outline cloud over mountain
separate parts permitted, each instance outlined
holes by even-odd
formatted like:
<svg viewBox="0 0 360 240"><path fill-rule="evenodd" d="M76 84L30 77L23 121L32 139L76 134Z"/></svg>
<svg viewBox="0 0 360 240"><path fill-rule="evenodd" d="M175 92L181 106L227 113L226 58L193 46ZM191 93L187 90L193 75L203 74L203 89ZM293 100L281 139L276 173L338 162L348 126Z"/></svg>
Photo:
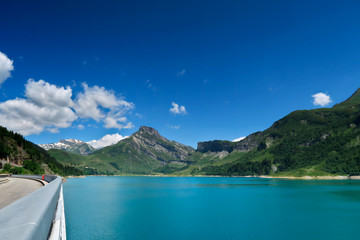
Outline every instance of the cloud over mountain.
<svg viewBox="0 0 360 240"><path fill-rule="evenodd" d="M246 138L247 137L240 137L238 138L231 141L233 142L238 142Z"/></svg>
<svg viewBox="0 0 360 240"><path fill-rule="evenodd" d="M102 137L101 139L97 140L92 140L88 142L87 143L93 147L97 149L101 148L115 144L120 141L127 138L129 136L126 136L124 137L117 133L113 134L108 134Z"/></svg>
<svg viewBox="0 0 360 240"><path fill-rule="evenodd" d="M83 85L83 92L78 93L75 99L72 98L72 91L71 87L60 87L41 80L37 81L29 79L25 86L25 98L17 98L0 103L0 125L7 127L9 129L24 135L39 134L45 130L51 132L56 133L62 128L67 128L71 126L73 122L80 118L87 119L93 119L99 122L103 122L104 127L121 129L124 128L130 128L133 126L124 115L135 105L116 96L114 92L107 90L103 87L95 86L90 88L85 82Z"/></svg>
<svg viewBox="0 0 360 240"><path fill-rule="evenodd" d="M31 79L29 79L26 85L25 96L28 98L17 98L0 103L0 125L4 126L13 131L18 132L24 135L38 134L46 129L51 132L57 132L57 129L70 127L73 121L75 121L78 117L71 108L72 103L71 96L71 89L66 89L49 84L42 80L37 82Z"/></svg>
<svg viewBox="0 0 360 240"><path fill-rule="evenodd" d="M313 103L315 105L325 106L332 102L330 96L324 93L321 92L313 95L311 96L314 98Z"/></svg>

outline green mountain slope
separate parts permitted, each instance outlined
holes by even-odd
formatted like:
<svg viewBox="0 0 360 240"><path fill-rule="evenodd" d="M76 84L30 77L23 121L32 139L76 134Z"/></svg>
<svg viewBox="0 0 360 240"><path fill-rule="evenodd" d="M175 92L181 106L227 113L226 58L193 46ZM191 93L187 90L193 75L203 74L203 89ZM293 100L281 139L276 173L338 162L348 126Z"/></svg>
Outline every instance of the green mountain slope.
<svg viewBox="0 0 360 240"><path fill-rule="evenodd" d="M79 170L71 167L65 166L61 164L48 154L45 150L34 144L24 139L21 135L8 130L4 127L0 127L0 151L1 167L3 168L2 172L8 172L16 174L36 174L53 173L61 175L78 175L83 174Z"/></svg>
<svg viewBox="0 0 360 240"><path fill-rule="evenodd" d="M191 174L242 175L265 174L317 175L334 174L339 174L360 175L360 92L358 89L349 99L331 108L325 108L310 110L301 110L293 112L276 122L268 129L259 133L249 146L257 145L257 147L249 147L246 149L232 149L232 151L240 151L245 152L240 157L232 162L228 162L219 166L213 164L209 164L201 169L195 169ZM228 143L222 143L224 148L219 147L217 143L216 148L211 148L211 143L200 143L199 146L206 144L208 151L214 151L229 150ZM237 144L241 145L243 141L249 141L248 139L244 139Z"/></svg>
<svg viewBox="0 0 360 240"><path fill-rule="evenodd" d="M78 169L85 175L107 174L107 170L108 166L100 160L99 162L91 160L89 156L87 155L83 155L76 153L72 153L65 150L55 149L51 149L49 150L48 151L49 155L56 159L57 161L66 166L74 167L74 168Z"/></svg>
<svg viewBox="0 0 360 240"><path fill-rule="evenodd" d="M238 142L222 141L218 140L198 143L197 152L192 148L164 138L154 129L147 127L141 127L139 131L128 138L114 145L99 150L88 156L84 156L68 153L58 150L49 150L50 154L63 164L76 167L88 174L162 174L185 175L288 175L297 176L346 175L360 175L360 90L357 90L349 99L330 108L325 108L295 111L277 121L269 128L261 132L257 132Z"/></svg>
<svg viewBox="0 0 360 240"><path fill-rule="evenodd" d="M163 137L153 128L143 126L135 133L128 138L121 141L114 145L106 147L97 151L90 155L86 156L81 156L77 154L67 153L60 150L50 150L49 153L62 163L74 166L89 174L144 174L171 173L184 168L189 164L189 156L194 152L193 148L181 144L167 139Z"/></svg>

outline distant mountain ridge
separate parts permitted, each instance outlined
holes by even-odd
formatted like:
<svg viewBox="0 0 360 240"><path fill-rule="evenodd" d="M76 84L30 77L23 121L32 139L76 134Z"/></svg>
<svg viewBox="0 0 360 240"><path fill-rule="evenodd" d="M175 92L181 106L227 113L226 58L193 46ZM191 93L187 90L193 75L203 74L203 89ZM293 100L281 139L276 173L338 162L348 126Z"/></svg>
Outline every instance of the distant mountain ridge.
<svg viewBox="0 0 360 240"><path fill-rule="evenodd" d="M154 128L142 126L136 133L114 145L103 148L87 156L72 154L59 150L49 150L50 154L63 164L77 167L89 174L162 174L185 175L214 175L233 176L256 175L301 176L346 175L360 175L360 90L357 90L350 98L330 108L321 108L309 110L298 110L291 113L275 122L268 129L251 134L239 142L235 142L220 140L200 142L196 151L190 147L167 139L162 136Z"/></svg>
<svg viewBox="0 0 360 240"><path fill-rule="evenodd" d="M158 131L151 127L141 126L139 130L127 138L113 145L98 150L87 156L77 157L76 155L62 152L54 149L50 150L49 153L64 164L72 165L92 174L153 174L156 172L178 170L187 165L189 155L195 151L193 148L167 139L160 135Z"/></svg>
<svg viewBox="0 0 360 240"><path fill-rule="evenodd" d="M87 143L80 140L74 139L60 139L60 141L56 143L44 144L40 144L38 145L46 150L55 149L67 151L73 153L77 153L83 155L87 155L93 153L96 149Z"/></svg>
<svg viewBox="0 0 360 240"><path fill-rule="evenodd" d="M262 132L256 132L239 141L236 142L223 140L216 140L203 142L199 142L197 146L197 151L202 152L200 153L213 152L219 152L224 151L231 152L235 150L237 150L241 152L246 152L258 147L258 144L259 146L261 140Z"/></svg>
<svg viewBox="0 0 360 240"><path fill-rule="evenodd" d="M232 161L222 165L209 164L205 167L194 170L192 174L231 175L281 174L296 175L320 175L329 174L360 175L360 90L358 89L350 98L330 108L323 108L308 110L298 110L291 113L276 122L269 128L263 131L252 134L243 140L237 143L216 140L207 142L200 142L198 145L198 151L205 153L226 151L233 155L240 153L237 158Z"/></svg>

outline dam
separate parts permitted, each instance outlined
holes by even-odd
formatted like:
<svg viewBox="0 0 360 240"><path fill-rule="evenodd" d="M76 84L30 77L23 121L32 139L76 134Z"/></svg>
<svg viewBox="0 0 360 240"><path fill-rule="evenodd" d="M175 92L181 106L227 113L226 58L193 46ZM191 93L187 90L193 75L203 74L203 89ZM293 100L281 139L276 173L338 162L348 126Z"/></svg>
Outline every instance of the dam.
<svg viewBox="0 0 360 240"><path fill-rule="evenodd" d="M66 240L66 230L62 184L62 178L58 176L48 175L39 176L33 175L2 175L0 179L0 234L1 238L9 240L29 240L36 239L40 240L44 239L55 240Z"/></svg>

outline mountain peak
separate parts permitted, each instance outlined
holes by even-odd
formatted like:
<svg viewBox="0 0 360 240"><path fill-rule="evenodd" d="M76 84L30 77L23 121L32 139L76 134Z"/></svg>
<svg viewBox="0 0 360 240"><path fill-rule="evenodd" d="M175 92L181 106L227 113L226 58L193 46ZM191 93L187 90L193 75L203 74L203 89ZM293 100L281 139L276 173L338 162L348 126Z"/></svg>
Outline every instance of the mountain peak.
<svg viewBox="0 0 360 240"><path fill-rule="evenodd" d="M349 98L342 102L335 105L333 106L336 107L353 107L355 105L359 105L360 103L360 88L358 88Z"/></svg>
<svg viewBox="0 0 360 240"><path fill-rule="evenodd" d="M95 148L94 148L87 143L80 140L74 139L60 139L60 141L56 143L44 144L42 144L38 145L46 150L55 149L64 150L69 152L76 153L84 155L90 154L95 151Z"/></svg>
<svg viewBox="0 0 360 240"><path fill-rule="evenodd" d="M80 144L84 144L85 142L80 140L74 139L60 139L60 141L58 142L65 143L69 143Z"/></svg>
<svg viewBox="0 0 360 240"><path fill-rule="evenodd" d="M140 133L148 133L155 136L160 137L161 137L161 136L157 130L153 128L145 126L141 126L139 130Z"/></svg>

